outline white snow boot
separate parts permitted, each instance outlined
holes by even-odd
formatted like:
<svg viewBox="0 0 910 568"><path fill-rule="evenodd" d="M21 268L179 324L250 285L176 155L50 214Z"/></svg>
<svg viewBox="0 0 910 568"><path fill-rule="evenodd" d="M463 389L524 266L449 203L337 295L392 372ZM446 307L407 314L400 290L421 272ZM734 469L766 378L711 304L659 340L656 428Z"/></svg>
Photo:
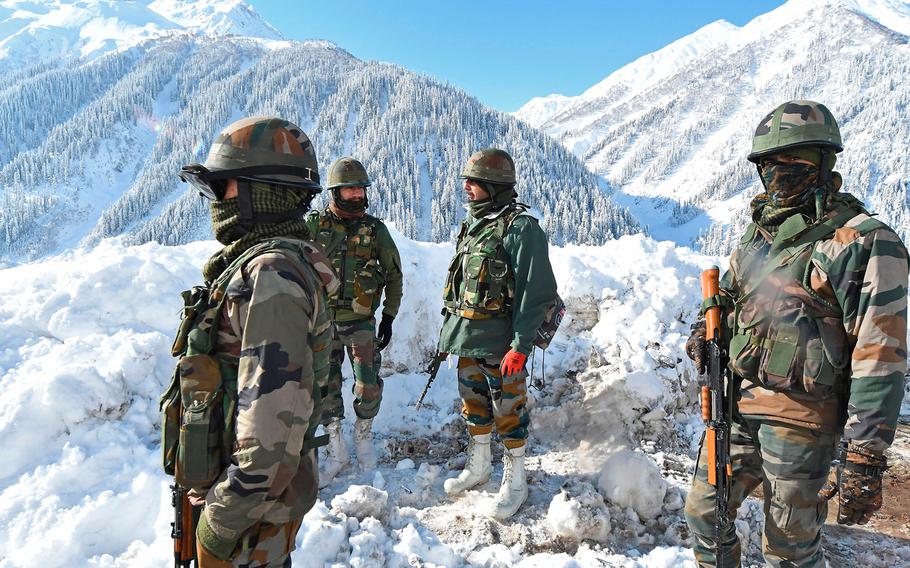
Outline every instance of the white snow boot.
<svg viewBox="0 0 910 568"><path fill-rule="evenodd" d="M323 488L329 485L343 468L350 463L350 455L342 433L342 419L338 418L332 420L329 424L324 427L329 437L328 443L325 447L324 452L325 456L319 476L319 489Z"/></svg>
<svg viewBox="0 0 910 568"><path fill-rule="evenodd" d="M355 422L354 429L354 439L358 462L363 470L371 470L376 468L377 464L377 457L373 442L373 434L371 430L372 418L368 419L363 419L358 417Z"/></svg>
<svg viewBox="0 0 910 568"><path fill-rule="evenodd" d="M504 467L501 487L493 503L492 516L501 521L509 518L515 514L528 497L528 489L524 464L525 460L525 446L512 449L505 448L504 457Z"/></svg>
<svg viewBox="0 0 910 568"><path fill-rule="evenodd" d="M468 458L465 468L461 471L457 477L446 479L444 483L444 490L450 496L458 494L484 483L490 479L492 471L491 460L491 449L490 445L492 434L484 434L482 435L472 436L467 452Z"/></svg>

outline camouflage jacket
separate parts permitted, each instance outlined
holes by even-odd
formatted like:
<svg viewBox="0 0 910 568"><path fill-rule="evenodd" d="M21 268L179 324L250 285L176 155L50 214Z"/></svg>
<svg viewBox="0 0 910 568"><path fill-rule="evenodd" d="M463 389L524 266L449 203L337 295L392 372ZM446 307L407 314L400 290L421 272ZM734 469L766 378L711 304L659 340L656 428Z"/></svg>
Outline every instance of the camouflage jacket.
<svg viewBox="0 0 910 568"><path fill-rule="evenodd" d="M444 320L438 346L439 351L469 357L501 357L511 348L527 355L531 353L535 335L557 295L557 285L549 260L547 237L534 217L526 214L514 214L515 210L507 206L478 220L468 217L464 221L444 292ZM485 314L473 309L462 310L453 306L483 305L491 308L486 302L489 283L484 275L501 279L493 303L504 308L501 313ZM503 215L514 215L503 227L503 235L489 230L492 225L503 222Z"/></svg>
<svg viewBox="0 0 910 568"><path fill-rule="evenodd" d="M305 220L311 238L322 247L343 283L338 292L329 298L334 321L350 321L372 317L378 308L381 296L385 295L383 313L395 318L400 307L403 291L403 277L399 252L385 224L379 219L367 214L355 219L341 220L327 208L323 211L310 213Z"/></svg>
<svg viewBox="0 0 910 568"><path fill-rule="evenodd" d="M773 239L753 223L730 258L730 268L721 281L721 288L735 300L734 333L730 346L731 369L744 379L737 408L744 415L765 417L834 433L844 427L845 440L881 452L893 441L907 367L906 338L907 320L908 253L899 237L888 227L859 208L830 209L825 218L833 227L824 238L812 241L809 231L816 226L797 214L786 221ZM804 235L806 246L786 246L797 241ZM840 203L857 203L847 195Z"/></svg>
<svg viewBox="0 0 910 568"><path fill-rule="evenodd" d="M216 356L238 360L238 395L235 426L236 438L230 463L207 494L204 512L208 526L221 541L236 541L252 525L260 521L279 524L302 517L315 503L318 485L315 450L304 447L304 438L318 420L319 386L327 383L331 335L331 323L327 309L327 290L334 290L339 284L326 258L310 243L294 241L307 251L307 258L282 250L267 252L256 256L233 275L227 286L218 329Z"/></svg>

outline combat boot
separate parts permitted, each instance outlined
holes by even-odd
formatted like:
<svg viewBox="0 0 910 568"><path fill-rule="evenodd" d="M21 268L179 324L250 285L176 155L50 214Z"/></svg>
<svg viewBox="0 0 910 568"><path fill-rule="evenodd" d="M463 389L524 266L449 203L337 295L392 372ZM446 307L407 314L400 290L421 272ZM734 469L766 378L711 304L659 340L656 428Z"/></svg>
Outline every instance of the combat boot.
<svg viewBox="0 0 910 568"><path fill-rule="evenodd" d="M515 514L528 497L528 489L524 464L525 458L525 446L512 449L506 448L504 455L504 466L502 484L493 504L492 516L498 520L505 520Z"/></svg>
<svg viewBox="0 0 910 568"><path fill-rule="evenodd" d="M465 467L456 478L445 479L444 490L449 495L455 495L487 482L490 478L492 472L490 443L492 434L472 436L468 449L468 459Z"/></svg>
<svg viewBox="0 0 910 568"><path fill-rule="evenodd" d="M374 469L377 465L377 458L373 442L373 434L371 428L373 418L363 419L358 417L355 422L354 431L354 439L358 462L364 470L369 470Z"/></svg>
<svg viewBox="0 0 910 568"><path fill-rule="evenodd" d="M319 476L319 488L323 488L329 485L343 468L350 463L350 456L342 431L342 419L338 418L332 420L329 424L324 427L329 437L328 443L325 447L325 458Z"/></svg>

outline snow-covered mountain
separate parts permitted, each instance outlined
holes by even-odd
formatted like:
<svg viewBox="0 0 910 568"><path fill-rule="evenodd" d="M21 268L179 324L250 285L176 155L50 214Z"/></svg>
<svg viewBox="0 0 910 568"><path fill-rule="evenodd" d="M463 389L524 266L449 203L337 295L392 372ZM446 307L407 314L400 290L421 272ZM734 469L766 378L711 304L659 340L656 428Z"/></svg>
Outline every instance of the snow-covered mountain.
<svg viewBox="0 0 910 568"><path fill-rule="evenodd" d="M618 190L616 200L628 206L657 236L686 244L694 242L710 252L725 252L746 221L747 203L761 185L752 165L745 160L753 131L760 118L784 100L806 98L824 102L839 120L846 147L837 164L846 181L844 189L859 196L910 241L910 113L906 104L910 96L910 2L895 0L793 0L739 28L721 20L621 68L579 96L532 99L515 116L548 132Z"/></svg>
<svg viewBox="0 0 910 568"><path fill-rule="evenodd" d="M146 40L166 36L180 30L192 29L210 35L240 35L277 40L282 39L281 34L256 14L252 8L240 0L79 0L0 0L0 70L12 72L37 64L57 60L84 61L94 59L108 53L129 47Z"/></svg>
<svg viewBox="0 0 910 568"><path fill-rule="evenodd" d="M209 235L207 207L175 177L181 165L203 160L211 140L223 126L247 114L277 114L299 123L314 141L323 172L334 158L347 153L361 159L376 182L371 192L371 211L394 222L406 235L427 240L447 240L463 215L463 195L457 175L464 160L476 149L493 144L509 149L517 159L520 198L544 213L544 225L554 242L596 242L640 229L632 216L611 203L607 188L581 161L547 136L508 115L489 109L466 93L394 65L360 61L329 41L297 42L229 35L232 30L269 30L248 7L235 1L125 3L85 0L70 2L57 1L43 17L67 22L57 36L96 45L99 37L70 36L80 18L63 18L67 13L102 14L89 22L110 21L105 14L133 11L111 24L127 36L139 29L166 30L163 34L111 50L103 55L66 61L54 57L0 76L0 263L35 258L46 253L126 233L135 242L182 243ZM185 18L214 24L179 29L166 27ZM43 23L25 29L55 35ZM223 29L227 35L212 36L212 29Z"/></svg>

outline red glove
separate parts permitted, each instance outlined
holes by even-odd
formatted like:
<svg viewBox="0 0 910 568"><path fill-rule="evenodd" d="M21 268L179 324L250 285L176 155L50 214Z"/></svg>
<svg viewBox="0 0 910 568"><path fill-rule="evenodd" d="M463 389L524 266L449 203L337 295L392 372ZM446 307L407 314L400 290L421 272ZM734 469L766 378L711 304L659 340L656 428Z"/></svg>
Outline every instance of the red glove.
<svg viewBox="0 0 910 568"><path fill-rule="evenodd" d="M506 354L502 360L500 369L503 377L508 377L516 375L522 371L527 360L527 356L510 348L510 351Z"/></svg>

